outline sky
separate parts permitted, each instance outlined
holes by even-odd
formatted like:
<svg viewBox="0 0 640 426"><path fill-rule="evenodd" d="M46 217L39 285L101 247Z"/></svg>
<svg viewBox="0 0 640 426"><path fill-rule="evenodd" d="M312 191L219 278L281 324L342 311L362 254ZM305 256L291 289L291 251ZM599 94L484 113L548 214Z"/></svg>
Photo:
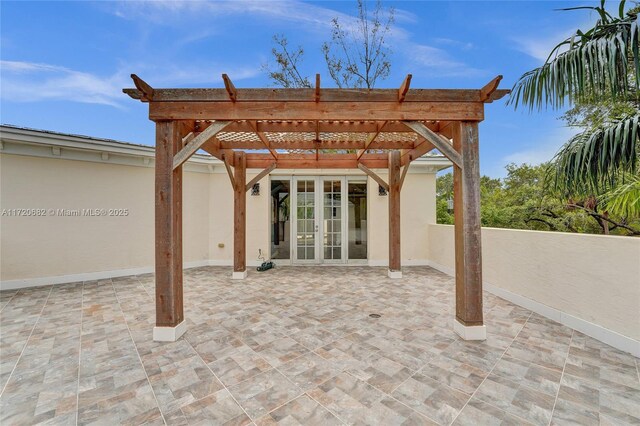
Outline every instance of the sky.
<svg viewBox="0 0 640 426"><path fill-rule="evenodd" d="M134 87L129 75L134 72L154 87L224 87L220 74L227 72L237 88L273 87L263 66L270 63L273 34L285 35L291 46L303 46L305 53L301 68L310 78L320 72L324 88L332 86L320 48L323 42L330 39L332 18L347 24L352 23L357 12L355 1L237 1L189 1L12 2L2 1L0 7L0 121L5 124L153 145L155 126L148 118L148 105L133 100L121 92L123 87ZM504 75L500 88L510 88L524 72L541 65L555 44L581 29L588 29L598 17L587 11L557 11L562 8L588 4L588 0L578 2L532 1L384 1L383 5L395 8L395 22L387 42L392 51L392 66L389 78L376 84L378 88L398 88L408 73L413 75L411 88L481 88L498 74ZM550 159L575 131L564 126L558 110L530 111L507 105L504 99L485 106L485 121L480 124L481 172L492 177L505 176L505 166L511 162L537 164Z"/></svg>

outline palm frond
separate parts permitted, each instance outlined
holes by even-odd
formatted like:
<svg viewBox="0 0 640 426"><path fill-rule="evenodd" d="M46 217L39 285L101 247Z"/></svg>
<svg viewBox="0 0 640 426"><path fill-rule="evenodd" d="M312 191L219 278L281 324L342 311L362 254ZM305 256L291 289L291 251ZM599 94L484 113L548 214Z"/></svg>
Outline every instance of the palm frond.
<svg viewBox="0 0 640 426"><path fill-rule="evenodd" d="M627 182L619 186L605 195L603 201L605 201L607 211L612 215L629 219L640 218L640 176L631 174L627 176Z"/></svg>
<svg viewBox="0 0 640 426"><path fill-rule="evenodd" d="M600 191L615 187L623 178L625 173L637 174L638 168L638 153L640 149L640 114L612 123L608 123L597 129L583 132L570 139L556 155L553 161L555 165L555 184L556 188L568 194L582 193L592 191Z"/></svg>
<svg viewBox="0 0 640 426"><path fill-rule="evenodd" d="M572 102L590 97L611 97L615 99L625 97L635 93L640 86L640 63L639 50L640 31L636 15L631 15L621 18L614 18L607 14L592 29L584 33L579 31L573 36L558 44L553 50L543 65L522 75L515 84L508 102L516 107L523 105L531 109L549 106L556 108L564 106L565 102ZM632 84L628 81L630 73L634 76ZM565 46L569 46L567 51L558 54Z"/></svg>

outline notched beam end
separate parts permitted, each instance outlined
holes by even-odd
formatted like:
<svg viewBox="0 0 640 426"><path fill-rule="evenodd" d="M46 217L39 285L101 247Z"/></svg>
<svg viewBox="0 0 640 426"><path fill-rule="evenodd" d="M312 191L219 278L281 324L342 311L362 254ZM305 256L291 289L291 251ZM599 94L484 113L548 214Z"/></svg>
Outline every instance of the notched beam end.
<svg viewBox="0 0 640 426"><path fill-rule="evenodd" d="M142 100L143 96L142 92L137 89L129 88L126 88L122 89L122 92L130 97L135 100Z"/></svg>
<svg viewBox="0 0 640 426"><path fill-rule="evenodd" d="M399 89L398 94L398 100L401 104L405 99L406 95L410 87L411 80L412 78L412 74L408 74Z"/></svg>
<svg viewBox="0 0 640 426"><path fill-rule="evenodd" d="M487 103L490 103L494 101L498 100L511 93L511 89L498 89L493 92L488 100L484 101Z"/></svg>
<svg viewBox="0 0 640 426"><path fill-rule="evenodd" d="M150 85L140 78L135 74L131 74L131 77L136 87L142 94L141 100L152 101L154 94L154 89Z"/></svg>
<svg viewBox="0 0 640 426"><path fill-rule="evenodd" d="M502 75L498 75L483 87L480 91L480 101L485 102L491 99L492 95L497 89L503 77Z"/></svg>
<svg viewBox="0 0 640 426"><path fill-rule="evenodd" d="M316 78L315 97L315 102L319 102L320 100L320 74L316 74Z"/></svg>
<svg viewBox="0 0 640 426"><path fill-rule="evenodd" d="M222 76L225 86L225 88L232 102L236 102L237 98L237 90L228 76L228 75L223 73Z"/></svg>

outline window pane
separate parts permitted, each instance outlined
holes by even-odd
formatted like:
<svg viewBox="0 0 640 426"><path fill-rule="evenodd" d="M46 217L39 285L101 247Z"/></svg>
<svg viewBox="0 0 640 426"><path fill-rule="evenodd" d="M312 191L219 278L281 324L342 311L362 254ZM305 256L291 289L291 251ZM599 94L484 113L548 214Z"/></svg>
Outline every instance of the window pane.
<svg viewBox="0 0 640 426"><path fill-rule="evenodd" d="M333 248L333 259L341 259L341 248Z"/></svg>

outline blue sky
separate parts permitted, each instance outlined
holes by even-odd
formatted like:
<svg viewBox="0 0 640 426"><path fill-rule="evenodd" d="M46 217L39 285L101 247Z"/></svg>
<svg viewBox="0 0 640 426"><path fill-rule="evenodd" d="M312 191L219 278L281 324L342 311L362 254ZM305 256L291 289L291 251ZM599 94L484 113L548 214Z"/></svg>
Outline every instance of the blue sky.
<svg viewBox="0 0 640 426"><path fill-rule="evenodd" d="M261 66L269 61L273 34L285 34L291 44L305 47L305 58L302 68L309 77L321 72L324 87L331 84L319 46L330 37L330 20L335 17L348 24L356 12L355 1L307 2L288 0L282 1L178 2L168 1L138 2L1 2L0 55L0 113L2 123L154 145L154 124L147 119L147 105L132 100L120 92L123 87L133 87L129 75L134 72L155 87L223 87L220 74L228 73L237 87L263 87L271 85ZM377 87L398 87L407 73L413 73L412 88L480 88L498 74L504 75L502 88L510 88L521 74L541 64L552 47L579 28L588 28L597 17L587 12L560 12L553 9L590 4L586 0L578 2L524 1L498 2L436 2L430 1L384 2L396 9L396 22L388 42L393 51L391 76ZM502 100L486 106L485 120L480 127L482 174L504 176L504 166L510 162L535 164L549 159L572 133L558 118L562 111L515 111Z"/></svg>

